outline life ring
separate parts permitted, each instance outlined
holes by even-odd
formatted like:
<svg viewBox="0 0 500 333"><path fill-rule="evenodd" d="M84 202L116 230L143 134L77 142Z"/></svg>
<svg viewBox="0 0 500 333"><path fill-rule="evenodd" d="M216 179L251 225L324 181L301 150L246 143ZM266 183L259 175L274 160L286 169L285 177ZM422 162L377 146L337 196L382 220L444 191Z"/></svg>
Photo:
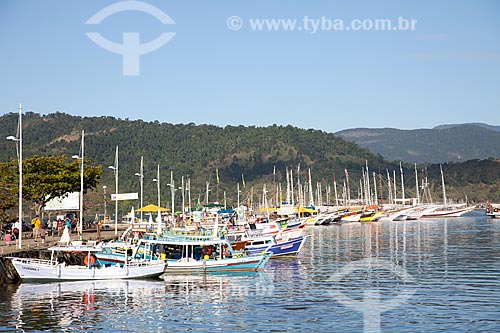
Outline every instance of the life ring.
<svg viewBox="0 0 500 333"><path fill-rule="evenodd" d="M87 254L89 255L85 256L84 261L85 266L90 267L94 266L95 262L96 262L96 258L94 254Z"/></svg>
<svg viewBox="0 0 500 333"><path fill-rule="evenodd" d="M202 249L202 254L204 255L208 255L208 256L212 255L213 251L214 253L215 247L213 245L209 245L207 246L203 246Z"/></svg>

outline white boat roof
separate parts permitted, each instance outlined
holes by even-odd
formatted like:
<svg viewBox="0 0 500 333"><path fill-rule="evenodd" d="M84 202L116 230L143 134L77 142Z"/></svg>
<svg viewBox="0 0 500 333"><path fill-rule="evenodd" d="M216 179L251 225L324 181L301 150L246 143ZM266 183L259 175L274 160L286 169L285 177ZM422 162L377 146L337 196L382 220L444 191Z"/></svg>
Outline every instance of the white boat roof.
<svg viewBox="0 0 500 333"><path fill-rule="evenodd" d="M50 247L47 249L53 251L68 252L95 252L102 251L102 247L89 246L85 245L77 246L70 245L68 246L58 246Z"/></svg>
<svg viewBox="0 0 500 333"><path fill-rule="evenodd" d="M139 241L150 243L160 244L183 245L196 245L203 246L207 245L228 244L228 240L219 238L213 239L201 239L199 240L186 238L185 240L180 237L166 238L163 237L158 239L142 239Z"/></svg>

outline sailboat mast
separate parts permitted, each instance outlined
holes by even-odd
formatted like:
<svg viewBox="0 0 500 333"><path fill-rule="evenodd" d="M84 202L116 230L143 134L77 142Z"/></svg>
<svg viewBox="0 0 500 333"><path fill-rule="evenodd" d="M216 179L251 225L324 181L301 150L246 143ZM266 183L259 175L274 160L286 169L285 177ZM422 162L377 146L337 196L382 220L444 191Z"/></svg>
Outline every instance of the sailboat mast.
<svg viewBox="0 0 500 333"><path fill-rule="evenodd" d="M338 199L337 186L336 177L334 174L334 188L335 200L337 209L338 211Z"/></svg>
<svg viewBox="0 0 500 333"><path fill-rule="evenodd" d="M418 180L418 175L417 166L415 162L415 173L416 189L416 204L419 205L420 203L419 185Z"/></svg>
<svg viewBox="0 0 500 333"><path fill-rule="evenodd" d="M444 176L442 168L442 166L440 163L440 169L442 182L443 196L443 201L445 207L447 205L447 201L445 185Z"/></svg>
<svg viewBox="0 0 500 333"><path fill-rule="evenodd" d="M404 182L404 175L402 166L402 162L400 160L400 170L401 180L402 196L402 204L405 205L405 199Z"/></svg>
<svg viewBox="0 0 500 333"><path fill-rule="evenodd" d="M396 172L397 171L393 170L393 182L394 198L394 199L395 204L397 199L397 195L396 178Z"/></svg>
<svg viewBox="0 0 500 333"><path fill-rule="evenodd" d="M311 172L310 167L308 170L309 191L309 195L310 199L309 200L309 204L310 206L314 206L314 198L312 185Z"/></svg>

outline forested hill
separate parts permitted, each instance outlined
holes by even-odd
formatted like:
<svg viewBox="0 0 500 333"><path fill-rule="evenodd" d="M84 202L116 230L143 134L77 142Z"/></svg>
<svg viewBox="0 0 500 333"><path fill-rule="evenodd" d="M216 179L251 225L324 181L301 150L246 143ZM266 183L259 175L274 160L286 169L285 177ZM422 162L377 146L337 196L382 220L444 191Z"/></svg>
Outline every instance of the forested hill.
<svg viewBox="0 0 500 333"><path fill-rule="evenodd" d="M370 170L385 176L386 167L389 171L396 170L399 183L399 162L389 162L352 142L322 131L285 126L254 127L234 126L219 127L210 125L178 124L124 120L111 117L79 117L61 113L55 113L43 116L35 113L28 113L23 116L23 154L24 158L36 155L79 155L81 139L81 130L85 130L85 156L95 164L101 164L104 172L97 192L102 193L102 185L106 185L109 193L114 193L115 180L113 171L107 167L114 165L115 149L119 145L119 193L139 192L139 177L134 175L140 171L140 158L144 157L144 201L150 203L156 202L157 190L154 181L159 163L162 197L162 204L168 207L170 172L174 173L175 188L181 185L181 176L190 177L192 198L204 200L206 182L210 182L210 202L217 199L216 188L219 187L219 200L222 201L224 190L229 203L236 203L236 182L242 187L242 173L246 183L246 189L242 189L242 195L248 195L251 184L255 189L255 199L260 196L264 182L270 187L275 178L286 189L286 168L293 168L295 183L299 164L302 185L307 179L307 169L311 168L314 191L318 182L331 185L335 174L341 191L345 168L349 170L352 192L357 194L361 170L367 160ZM500 163L492 159L482 161L474 160L464 163L443 164L449 197L456 199L469 198L477 201L484 200L500 201ZM0 136L4 138L16 134L18 115L12 113L0 117ZM426 169L432 188L438 196L441 191L439 165L427 165ZM16 149L12 141L0 140L0 161L8 161L16 158ZM407 178L407 194L411 195L414 185L412 164L402 164ZM456 147L466 145L468 140L454 142ZM219 186L217 186L216 168L219 175ZM438 140L435 144L439 146L443 142ZM276 166L276 176L272 174ZM425 168L421 164L420 172ZM469 141L474 139L469 134Z"/></svg>
<svg viewBox="0 0 500 333"><path fill-rule="evenodd" d="M416 163L440 163L454 161L464 161L474 159L498 158L500 154L500 132L498 126L475 123L476 124L444 125L431 129L402 130L390 128L372 129L363 128L344 130L335 134L340 137L352 141L389 160L401 160Z"/></svg>
<svg viewBox="0 0 500 333"><path fill-rule="evenodd" d="M157 189L152 181L156 176L156 168L159 163L162 184L170 183L170 171L174 172L176 187L182 175L191 177L193 192L204 194L205 184L210 180L211 190L215 196L216 168L219 174L221 194L224 188L234 196L237 182L242 182L242 173L247 184L273 181L273 169L276 165L276 180L285 183L286 178L285 167L293 168L295 173L299 164L304 178L308 167L312 169L314 181L331 181L334 174L343 174L345 168L356 170L359 174L366 159L371 166L386 166L381 158L353 143L321 131L300 129L290 126L251 127L235 126L220 127L208 125L183 124L175 125L166 123L122 120L111 117L77 117L62 113L55 113L44 116L28 112L23 118L23 156L63 154L70 156L78 154L81 140L81 131L85 130L85 155L95 163L103 165L103 181L110 189L114 187L113 171L107 168L114 164L115 147L119 145L119 175L120 191L130 190L137 191L139 178L133 175L140 169L140 157L144 157L145 191L155 199ZM19 115L12 113L0 117L0 136L15 135ZM0 140L0 161L7 161L16 157L15 144L6 140Z"/></svg>

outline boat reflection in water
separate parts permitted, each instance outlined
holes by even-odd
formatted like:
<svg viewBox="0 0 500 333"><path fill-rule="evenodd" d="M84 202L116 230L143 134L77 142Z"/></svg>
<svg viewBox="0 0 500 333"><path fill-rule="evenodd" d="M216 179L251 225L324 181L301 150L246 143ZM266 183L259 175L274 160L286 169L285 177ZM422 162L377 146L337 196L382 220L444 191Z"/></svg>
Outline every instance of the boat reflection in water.
<svg viewBox="0 0 500 333"><path fill-rule="evenodd" d="M43 330L74 329L79 326L82 330L95 330L96 323L105 321L110 303L119 308L130 309L141 308L146 301L156 294L163 293L164 283L160 280L117 280L44 283L21 283L11 299L12 319L9 326L25 330ZM106 310L99 311L101 307Z"/></svg>
<svg viewBox="0 0 500 333"><path fill-rule="evenodd" d="M154 312L163 317L169 316L172 311L185 311L186 307L195 308L204 304L227 304L250 297L271 297L273 292L271 281L264 272L254 273L165 275L163 280L154 279L148 280L116 280L46 283L23 283L6 298L11 302L7 309L3 305L1 313L8 313L2 326L5 328L40 331L45 330L53 331L64 330L72 331L79 330L88 331L109 330L111 326L115 331L129 331L133 328L137 331L144 327L156 331L155 325L165 325L165 318L156 323L152 318ZM133 317L133 324L129 321ZM168 324L175 326L175 322Z"/></svg>

